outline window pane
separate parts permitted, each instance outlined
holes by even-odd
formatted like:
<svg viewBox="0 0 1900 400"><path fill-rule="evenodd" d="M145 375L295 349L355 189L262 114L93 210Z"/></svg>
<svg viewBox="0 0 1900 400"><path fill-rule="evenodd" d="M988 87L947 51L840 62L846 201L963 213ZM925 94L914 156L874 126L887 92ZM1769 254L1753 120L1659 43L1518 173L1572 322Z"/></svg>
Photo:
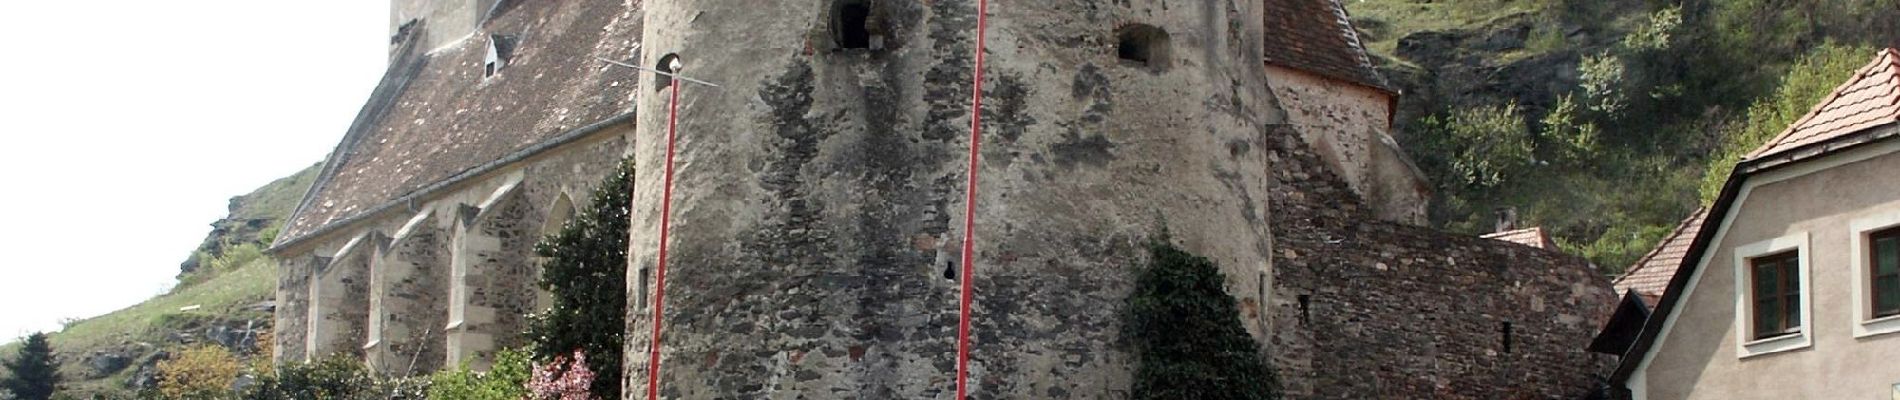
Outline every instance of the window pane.
<svg viewBox="0 0 1900 400"><path fill-rule="evenodd" d="M1885 316L1900 313L1900 276L1889 275L1876 279L1874 283L1875 303L1874 311L1876 316Z"/></svg>
<svg viewBox="0 0 1900 400"><path fill-rule="evenodd" d="M1798 262L1793 258L1786 258L1781 263L1781 278L1784 282L1782 288L1784 294L1794 295L1798 295L1800 291L1800 283L1798 267Z"/></svg>
<svg viewBox="0 0 1900 400"><path fill-rule="evenodd" d="M1780 332L1780 314L1778 297L1764 297L1755 303L1755 336L1759 337Z"/></svg>
<svg viewBox="0 0 1900 400"><path fill-rule="evenodd" d="M1755 298L1762 299L1779 295L1777 284L1777 271L1772 264L1762 261L1758 261L1754 268L1753 282Z"/></svg>
<svg viewBox="0 0 1900 400"><path fill-rule="evenodd" d="M1797 328L1801 326L1801 311L1799 295L1797 293L1784 298L1783 300L1786 310L1784 318L1785 326L1793 328Z"/></svg>
<svg viewBox="0 0 1900 400"><path fill-rule="evenodd" d="M1874 276L1885 275L1900 272L1900 237L1883 237L1875 240L1875 258Z"/></svg>

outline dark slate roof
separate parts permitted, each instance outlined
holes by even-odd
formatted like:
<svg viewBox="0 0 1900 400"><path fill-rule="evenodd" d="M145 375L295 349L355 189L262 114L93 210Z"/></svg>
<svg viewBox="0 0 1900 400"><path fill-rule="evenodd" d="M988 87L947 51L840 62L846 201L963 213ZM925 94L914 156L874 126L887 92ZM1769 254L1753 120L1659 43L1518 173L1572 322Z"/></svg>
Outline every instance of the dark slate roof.
<svg viewBox="0 0 1900 400"><path fill-rule="evenodd" d="M629 113L637 74L624 69L608 67L594 58L631 59L642 23L637 7L610 0L522 2L495 16L467 40L426 54L399 56L347 135L331 157L331 163L288 222L278 242L280 247L384 207L400 198L592 124ZM497 76L484 80L483 67L490 34L513 37L513 56Z"/></svg>
<svg viewBox="0 0 1900 400"><path fill-rule="evenodd" d="M1858 70L1854 76L1837 88L1807 114L1776 137L1748 155L1749 159L1763 158L1861 131L1870 128L1900 122L1900 50L1890 48L1879 52L1872 62Z"/></svg>
<svg viewBox="0 0 1900 400"><path fill-rule="evenodd" d="M1344 7L1335 0L1266 0L1264 8L1265 20L1265 63L1296 69L1393 93L1397 93L1375 69Z"/></svg>

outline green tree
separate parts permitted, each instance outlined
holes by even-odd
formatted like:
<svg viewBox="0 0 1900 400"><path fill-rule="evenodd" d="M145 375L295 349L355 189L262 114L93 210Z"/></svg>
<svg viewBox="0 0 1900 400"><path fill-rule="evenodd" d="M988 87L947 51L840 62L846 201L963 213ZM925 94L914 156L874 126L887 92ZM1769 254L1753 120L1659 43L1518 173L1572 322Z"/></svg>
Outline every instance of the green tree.
<svg viewBox="0 0 1900 400"><path fill-rule="evenodd" d="M26 338L16 358L4 362L5 369L9 372L9 376L4 382L0 382L0 389L5 389L21 400L45 400L51 398L60 379L56 360L46 334L42 333L33 333Z"/></svg>
<svg viewBox="0 0 1900 400"><path fill-rule="evenodd" d="M621 394L621 364L625 329L627 253L633 170L631 161L627 160L593 192L590 204L558 232L543 239L536 249L538 255L546 258L539 286L552 294L553 306L537 318L530 332L535 357L545 361L580 349L600 369L590 392L602 398L616 398Z"/></svg>
<svg viewBox="0 0 1900 400"><path fill-rule="evenodd" d="M1211 260L1187 253L1163 242L1150 245L1151 265L1141 271L1134 292L1128 300L1129 312L1127 334L1134 342L1139 362L1132 393L1136 399L1264 400L1280 398L1278 378L1263 359L1255 342L1242 327L1236 300L1225 292L1222 276Z"/></svg>

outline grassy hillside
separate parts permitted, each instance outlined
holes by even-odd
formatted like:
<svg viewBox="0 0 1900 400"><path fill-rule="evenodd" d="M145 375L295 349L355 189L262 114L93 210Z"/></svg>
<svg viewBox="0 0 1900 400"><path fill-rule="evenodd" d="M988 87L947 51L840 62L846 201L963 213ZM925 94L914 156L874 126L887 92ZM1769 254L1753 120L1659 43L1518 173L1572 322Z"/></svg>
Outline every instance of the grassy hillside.
<svg viewBox="0 0 1900 400"><path fill-rule="evenodd" d="M1703 189L1724 178L1736 154L1756 146L1789 123L1881 47L1900 43L1900 0L1838 0L1793 6L1775 0L1453 0L1353 0L1345 3L1386 75L1404 90L1397 122L1399 139L1437 185L1431 218L1440 228L1472 234L1489 232L1498 209L1513 208L1523 224L1549 227L1565 250L1591 259L1608 273L1618 272L1654 245L1679 219L1710 198Z"/></svg>
<svg viewBox="0 0 1900 400"><path fill-rule="evenodd" d="M301 198L321 166L313 166L231 200L230 215L212 224L213 231L187 264L189 271L181 274L179 283L169 292L130 307L99 316L67 323L60 332L50 333L50 341L61 364L62 394L78 398L132 398L138 386L153 383L156 362L182 346L204 343L218 344L242 354L255 353L256 336L268 332L275 284L275 262L264 255L264 243ZM0 357L10 357L17 352L18 343L0 346Z"/></svg>
<svg viewBox="0 0 1900 400"><path fill-rule="evenodd" d="M275 280L275 263L267 258L258 258L237 269L218 274L200 284L185 287L125 309L68 324L62 331L51 335L51 341L62 363L61 374L66 378L65 391L82 398L94 395L131 395L128 385L142 372L141 365L151 362L156 352L175 348L185 344L216 341L208 332L215 326L238 328L253 322L261 329L267 329L272 314L258 304L272 299ZM98 357L123 356L128 363L125 368L106 373L94 368L92 361ZM237 330L227 334L244 335L249 333Z"/></svg>

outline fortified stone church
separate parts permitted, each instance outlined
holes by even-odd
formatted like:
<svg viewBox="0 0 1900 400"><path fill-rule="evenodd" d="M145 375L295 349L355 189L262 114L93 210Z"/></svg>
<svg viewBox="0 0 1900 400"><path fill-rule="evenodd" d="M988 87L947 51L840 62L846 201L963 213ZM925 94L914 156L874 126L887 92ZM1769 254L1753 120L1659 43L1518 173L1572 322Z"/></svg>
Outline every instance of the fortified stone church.
<svg viewBox="0 0 1900 400"><path fill-rule="evenodd" d="M1149 241L1162 236L1219 264L1246 326L1279 372L1291 398L1545 398L1578 396L1596 387L1610 360L1583 350L1615 301L1607 281L1583 260L1537 246L1441 233L1421 227L1429 186L1392 138L1395 91L1374 69L1336 0L1100 0L995 2L980 16L975 1L835 0L733 1L723 0L393 0L389 69L271 249L280 262L275 356L281 363L345 353L388 375L417 375L466 362L483 369L496 350L523 344L524 316L543 306L532 244L567 219L578 200L628 156L637 169L629 260L626 399L646 397L654 322L661 324L659 392L663 398L952 398L955 394L959 283L966 178L976 175L970 384L977 398L1120 398L1128 396L1135 360L1120 330L1122 307ZM982 113L980 162L969 168L972 110ZM602 59L672 71L713 86L611 65ZM675 167L669 224L661 225L667 167ZM984 70L982 108L971 110L972 74ZM656 263L661 230L670 234L668 264ZM982 65L975 58L979 20L985 25ZM677 140L669 158L669 114L675 109ZM664 303L658 303L658 269L666 268Z"/></svg>

